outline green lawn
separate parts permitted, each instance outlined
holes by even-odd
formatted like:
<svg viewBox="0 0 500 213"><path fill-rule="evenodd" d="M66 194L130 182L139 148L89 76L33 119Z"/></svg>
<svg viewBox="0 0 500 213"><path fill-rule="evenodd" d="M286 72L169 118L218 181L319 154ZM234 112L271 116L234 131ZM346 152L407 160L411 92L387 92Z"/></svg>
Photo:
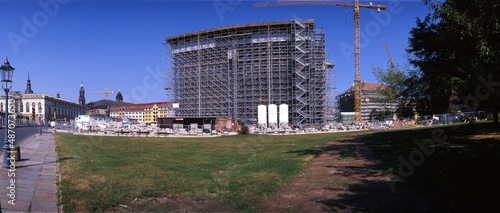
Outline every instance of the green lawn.
<svg viewBox="0 0 500 213"><path fill-rule="evenodd" d="M277 136L246 135L212 138L152 138L61 135L56 136L58 156L62 178L60 186L64 210L69 212L80 211L103 211L136 198L147 197L160 197L189 198L195 200L204 200L219 201L224 205L244 211L255 211L263 201L281 188L303 168L305 164L321 151L320 147L326 143L337 138L360 133L329 133L327 134Z"/></svg>
<svg viewBox="0 0 500 213"><path fill-rule="evenodd" d="M406 191L410 190L423 199L425 204L419 204L421 209L426 209L430 211L461 212L475 212L479 211L500 212L500 184L499 180L500 166L500 128L490 123L482 123L474 125L461 125L413 130L380 132L365 136L363 140L372 150L381 162L381 169L404 178L404 182L397 182L395 186L396 192ZM408 164L403 165L400 156L410 164L414 169L413 173L408 172ZM415 138L426 145L422 150L415 142ZM424 157L420 160L418 152L424 153ZM443 142L439 142L439 139L447 139ZM402 174L399 167L403 168ZM411 161L409 156L414 157ZM425 148L427 152L421 151Z"/></svg>
<svg viewBox="0 0 500 213"><path fill-rule="evenodd" d="M269 198L299 172L309 160L321 152L321 146L334 139L355 134L362 135L363 141L375 154L383 171L399 176L404 181L395 183L395 194L415 196L419 199L397 199L388 201L388 211L392 206L418 209L428 211L455 211L500 210L498 203L500 199L500 184L498 180L500 168L500 128L489 122L473 125L459 125L409 130L356 133L336 133L305 135L276 136L246 135L212 138L157 138L109 137L57 135L56 140L62 180L60 187L65 211L109 211L112 207L129 202L135 198L154 197L185 198L202 201L217 201L228 207L250 212L258 210L262 201ZM348 150L341 153L336 159L351 159L355 157L355 153ZM414 171L410 173L405 166L401 172L402 159L413 166ZM420 147L415 140L424 145Z"/></svg>

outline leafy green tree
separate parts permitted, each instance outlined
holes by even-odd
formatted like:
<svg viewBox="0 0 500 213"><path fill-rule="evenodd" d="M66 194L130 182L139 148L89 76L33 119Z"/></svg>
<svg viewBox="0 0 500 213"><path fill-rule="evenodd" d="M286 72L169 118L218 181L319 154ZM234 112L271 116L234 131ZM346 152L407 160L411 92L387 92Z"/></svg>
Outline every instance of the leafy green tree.
<svg viewBox="0 0 500 213"><path fill-rule="evenodd" d="M422 106L417 110L437 113L448 111L450 107L450 98L454 92L463 105L463 110L487 110L493 113L495 122L498 123L498 110L500 106L500 42L496 42L500 36L500 1L466 0L424 0L424 3L429 5L433 13L428 15L424 20L417 19L416 25L410 32L409 45L407 52L411 54L410 63L418 69L409 75L418 79L407 78L407 83L415 84L415 88L408 88L404 92L415 100L418 105L428 104L428 108Z"/></svg>
<svg viewBox="0 0 500 213"><path fill-rule="evenodd" d="M378 82L388 86L386 87L379 88L379 91L386 97L386 101L388 102L396 100L400 97L401 93L404 89L404 82L406 77L405 73L396 67L392 70L389 69L385 70L381 68L376 67L372 68L372 72L378 81Z"/></svg>
<svg viewBox="0 0 500 213"><path fill-rule="evenodd" d="M385 70L381 68L376 67L372 68L372 72L376 78L378 82L388 86L386 87L379 88L379 92L384 95L385 99L383 100L387 103L398 101L398 107L395 113L400 117L414 117L414 112L413 110L416 106L415 102L412 97L404 92L409 90L407 82L409 78L407 74L408 71L404 71L397 66L395 66L392 70L390 66Z"/></svg>

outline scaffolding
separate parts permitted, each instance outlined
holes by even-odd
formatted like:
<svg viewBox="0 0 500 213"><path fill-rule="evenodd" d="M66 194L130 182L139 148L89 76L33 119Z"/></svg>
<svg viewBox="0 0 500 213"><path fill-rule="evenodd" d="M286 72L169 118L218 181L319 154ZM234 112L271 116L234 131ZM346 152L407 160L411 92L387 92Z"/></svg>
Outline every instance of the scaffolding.
<svg viewBox="0 0 500 213"><path fill-rule="evenodd" d="M298 128L318 127L324 124L328 101L327 102L328 72L334 67L326 66L325 41L325 35L322 29L316 29L314 20L293 20L289 22L277 22L236 26L214 29L166 38L167 61L172 63L166 75L172 78L173 100L181 105L176 114L183 117L225 117L244 121L248 124L257 124L257 105L282 104L289 104L289 114L291 125Z"/></svg>

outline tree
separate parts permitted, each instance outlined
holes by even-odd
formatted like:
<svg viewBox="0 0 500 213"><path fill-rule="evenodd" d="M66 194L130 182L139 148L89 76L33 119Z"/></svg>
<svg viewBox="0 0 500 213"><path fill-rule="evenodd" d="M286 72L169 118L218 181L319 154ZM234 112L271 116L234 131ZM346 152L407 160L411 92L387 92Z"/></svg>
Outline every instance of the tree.
<svg viewBox="0 0 500 213"><path fill-rule="evenodd" d="M376 78L378 82L387 86L379 88L379 92L385 97L384 102L387 103L398 101L398 107L396 111L397 115L401 117L410 117L414 116L413 110L415 107L415 103L411 101L413 99L404 92L408 90L407 82L409 77L407 76L406 71L402 71L397 65L391 71L391 66L386 70L376 67L372 68L372 72Z"/></svg>
<svg viewBox="0 0 500 213"><path fill-rule="evenodd" d="M499 18L500 14L500 1L467 0L424 0L424 3L428 4L434 13L429 15L423 20L417 19L416 25L410 32L409 46L407 52L411 54L410 63L418 69L410 75L421 78L416 79L406 79L410 83L415 83L419 91L405 91L419 102L428 102L431 111L438 112L446 112L450 107L450 102L453 92L456 92L456 97L463 102L463 110L487 110L493 113L495 122L498 123L498 112L500 100L500 43L496 41L500 36Z"/></svg>
<svg viewBox="0 0 500 213"><path fill-rule="evenodd" d="M390 68L386 70L376 67L372 68L372 72L379 83L386 85L386 87L379 88L379 91L386 97L387 101L391 101L399 99L401 93L404 89L404 82L406 78L406 74L398 68L396 66L392 72L391 72Z"/></svg>

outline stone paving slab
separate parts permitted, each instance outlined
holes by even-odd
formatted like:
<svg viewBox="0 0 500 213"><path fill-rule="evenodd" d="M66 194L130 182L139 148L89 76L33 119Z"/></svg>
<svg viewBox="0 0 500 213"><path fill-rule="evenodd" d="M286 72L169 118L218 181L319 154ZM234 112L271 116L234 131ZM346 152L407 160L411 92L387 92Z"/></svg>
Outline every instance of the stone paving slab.
<svg viewBox="0 0 500 213"><path fill-rule="evenodd" d="M9 204L7 198L2 198L1 201L2 212L12 211L12 212L16 211L21 212L29 212L31 207L31 202L29 201L20 201L16 200L14 205Z"/></svg>
<svg viewBox="0 0 500 213"><path fill-rule="evenodd" d="M9 170L5 168L0 168L0 190L1 212L58 212L57 199L56 193L57 189L56 181L57 179L57 155L55 151L55 143L53 135L47 131L41 136L36 134L35 139L31 137L26 138L25 144L21 148L21 156L22 160L16 162L15 179L15 205L9 204L8 202L10 198L6 196L9 192L8 186L12 178L8 176Z"/></svg>

